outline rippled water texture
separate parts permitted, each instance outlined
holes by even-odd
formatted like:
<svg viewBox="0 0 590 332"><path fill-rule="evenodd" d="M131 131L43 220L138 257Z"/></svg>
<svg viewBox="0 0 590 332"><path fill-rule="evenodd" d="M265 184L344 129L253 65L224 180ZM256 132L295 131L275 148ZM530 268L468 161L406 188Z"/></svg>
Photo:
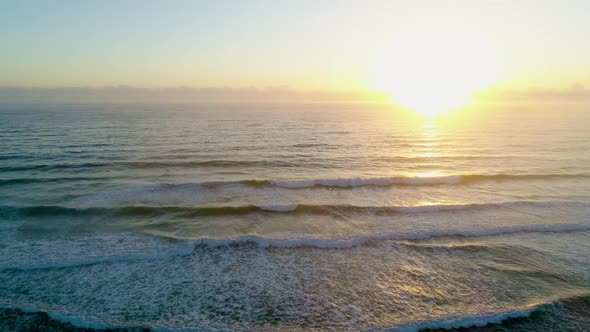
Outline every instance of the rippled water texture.
<svg viewBox="0 0 590 332"><path fill-rule="evenodd" d="M83 328L141 328L183 330L411 330L468 327L507 331L590 330L590 114L580 104L546 108L499 105L479 110L469 110L425 121L386 106L318 104L245 104L1 105L0 110L0 308L0 323L8 330L39 328L56 331Z"/></svg>

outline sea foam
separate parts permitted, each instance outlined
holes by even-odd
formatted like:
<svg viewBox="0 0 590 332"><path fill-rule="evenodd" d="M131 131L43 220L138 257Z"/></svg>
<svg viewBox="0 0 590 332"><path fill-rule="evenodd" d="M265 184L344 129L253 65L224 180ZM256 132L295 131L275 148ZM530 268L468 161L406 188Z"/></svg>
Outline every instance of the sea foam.
<svg viewBox="0 0 590 332"><path fill-rule="evenodd" d="M508 319L515 318L521 318L530 316L534 311L539 310L539 306L534 306L527 309L498 313L491 313L478 315L450 318L446 318L435 320L413 323L382 330L389 332L417 332L425 330L435 330L440 329L447 330L476 327L483 327L489 324L498 324Z"/></svg>
<svg viewBox="0 0 590 332"><path fill-rule="evenodd" d="M457 229L426 231L407 233L375 234L345 238L315 238L311 237L289 238L270 238L252 235L246 235L237 237L225 238L203 238L195 240L195 245L204 245L216 247L242 244L253 243L262 248L276 247L281 248L311 247L329 249L336 249L349 248L366 244L373 241L402 240L425 240L436 237L455 236L471 237L492 236L516 233L524 233L528 232L533 233L586 231L590 229L590 223L576 224L539 225L508 227L474 230L461 230Z"/></svg>

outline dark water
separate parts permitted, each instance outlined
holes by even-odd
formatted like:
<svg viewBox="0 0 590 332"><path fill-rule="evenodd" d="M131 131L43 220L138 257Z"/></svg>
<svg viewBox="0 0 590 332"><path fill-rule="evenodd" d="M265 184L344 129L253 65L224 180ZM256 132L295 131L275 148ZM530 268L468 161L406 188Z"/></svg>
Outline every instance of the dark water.
<svg viewBox="0 0 590 332"><path fill-rule="evenodd" d="M190 330L378 330L408 331L461 327L494 331L588 330L590 279L590 118L583 106L525 110L506 107L469 111L434 120L424 120L376 105L178 104L138 105L0 105L0 307L0 323L4 330L74 330L84 328Z"/></svg>

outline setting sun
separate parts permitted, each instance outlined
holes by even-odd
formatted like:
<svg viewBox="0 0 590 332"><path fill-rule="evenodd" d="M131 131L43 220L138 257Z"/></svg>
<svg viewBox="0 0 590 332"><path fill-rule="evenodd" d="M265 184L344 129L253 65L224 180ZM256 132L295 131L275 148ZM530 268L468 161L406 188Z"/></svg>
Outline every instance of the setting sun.
<svg viewBox="0 0 590 332"><path fill-rule="evenodd" d="M426 117L433 117L442 113L450 111L468 104L473 93L490 85L497 77L497 70L493 53L489 46L479 38L472 36L460 31L445 31L430 29L404 33L386 47L373 73L372 82L375 89L382 91L389 95L394 103L410 109Z"/></svg>
<svg viewBox="0 0 590 332"><path fill-rule="evenodd" d="M295 331L548 331L590 331L590 0L421 0L317 1L295 0L172 0L162 1L106 0L7 0L0 7L2 61L0 65L0 331Z"/></svg>

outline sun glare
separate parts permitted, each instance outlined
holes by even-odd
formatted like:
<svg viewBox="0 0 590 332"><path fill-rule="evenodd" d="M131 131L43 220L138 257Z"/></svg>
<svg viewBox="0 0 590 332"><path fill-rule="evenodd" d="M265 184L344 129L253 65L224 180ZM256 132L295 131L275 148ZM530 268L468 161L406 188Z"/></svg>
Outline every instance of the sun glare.
<svg viewBox="0 0 590 332"><path fill-rule="evenodd" d="M490 85L498 77L492 49L481 38L477 38L459 30L455 31L442 31L433 29L418 31L414 30L397 36L383 52L374 71L371 83L374 88L389 95L394 103L410 109L425 117L433 117L469 104L473 93Z"/></svg>

